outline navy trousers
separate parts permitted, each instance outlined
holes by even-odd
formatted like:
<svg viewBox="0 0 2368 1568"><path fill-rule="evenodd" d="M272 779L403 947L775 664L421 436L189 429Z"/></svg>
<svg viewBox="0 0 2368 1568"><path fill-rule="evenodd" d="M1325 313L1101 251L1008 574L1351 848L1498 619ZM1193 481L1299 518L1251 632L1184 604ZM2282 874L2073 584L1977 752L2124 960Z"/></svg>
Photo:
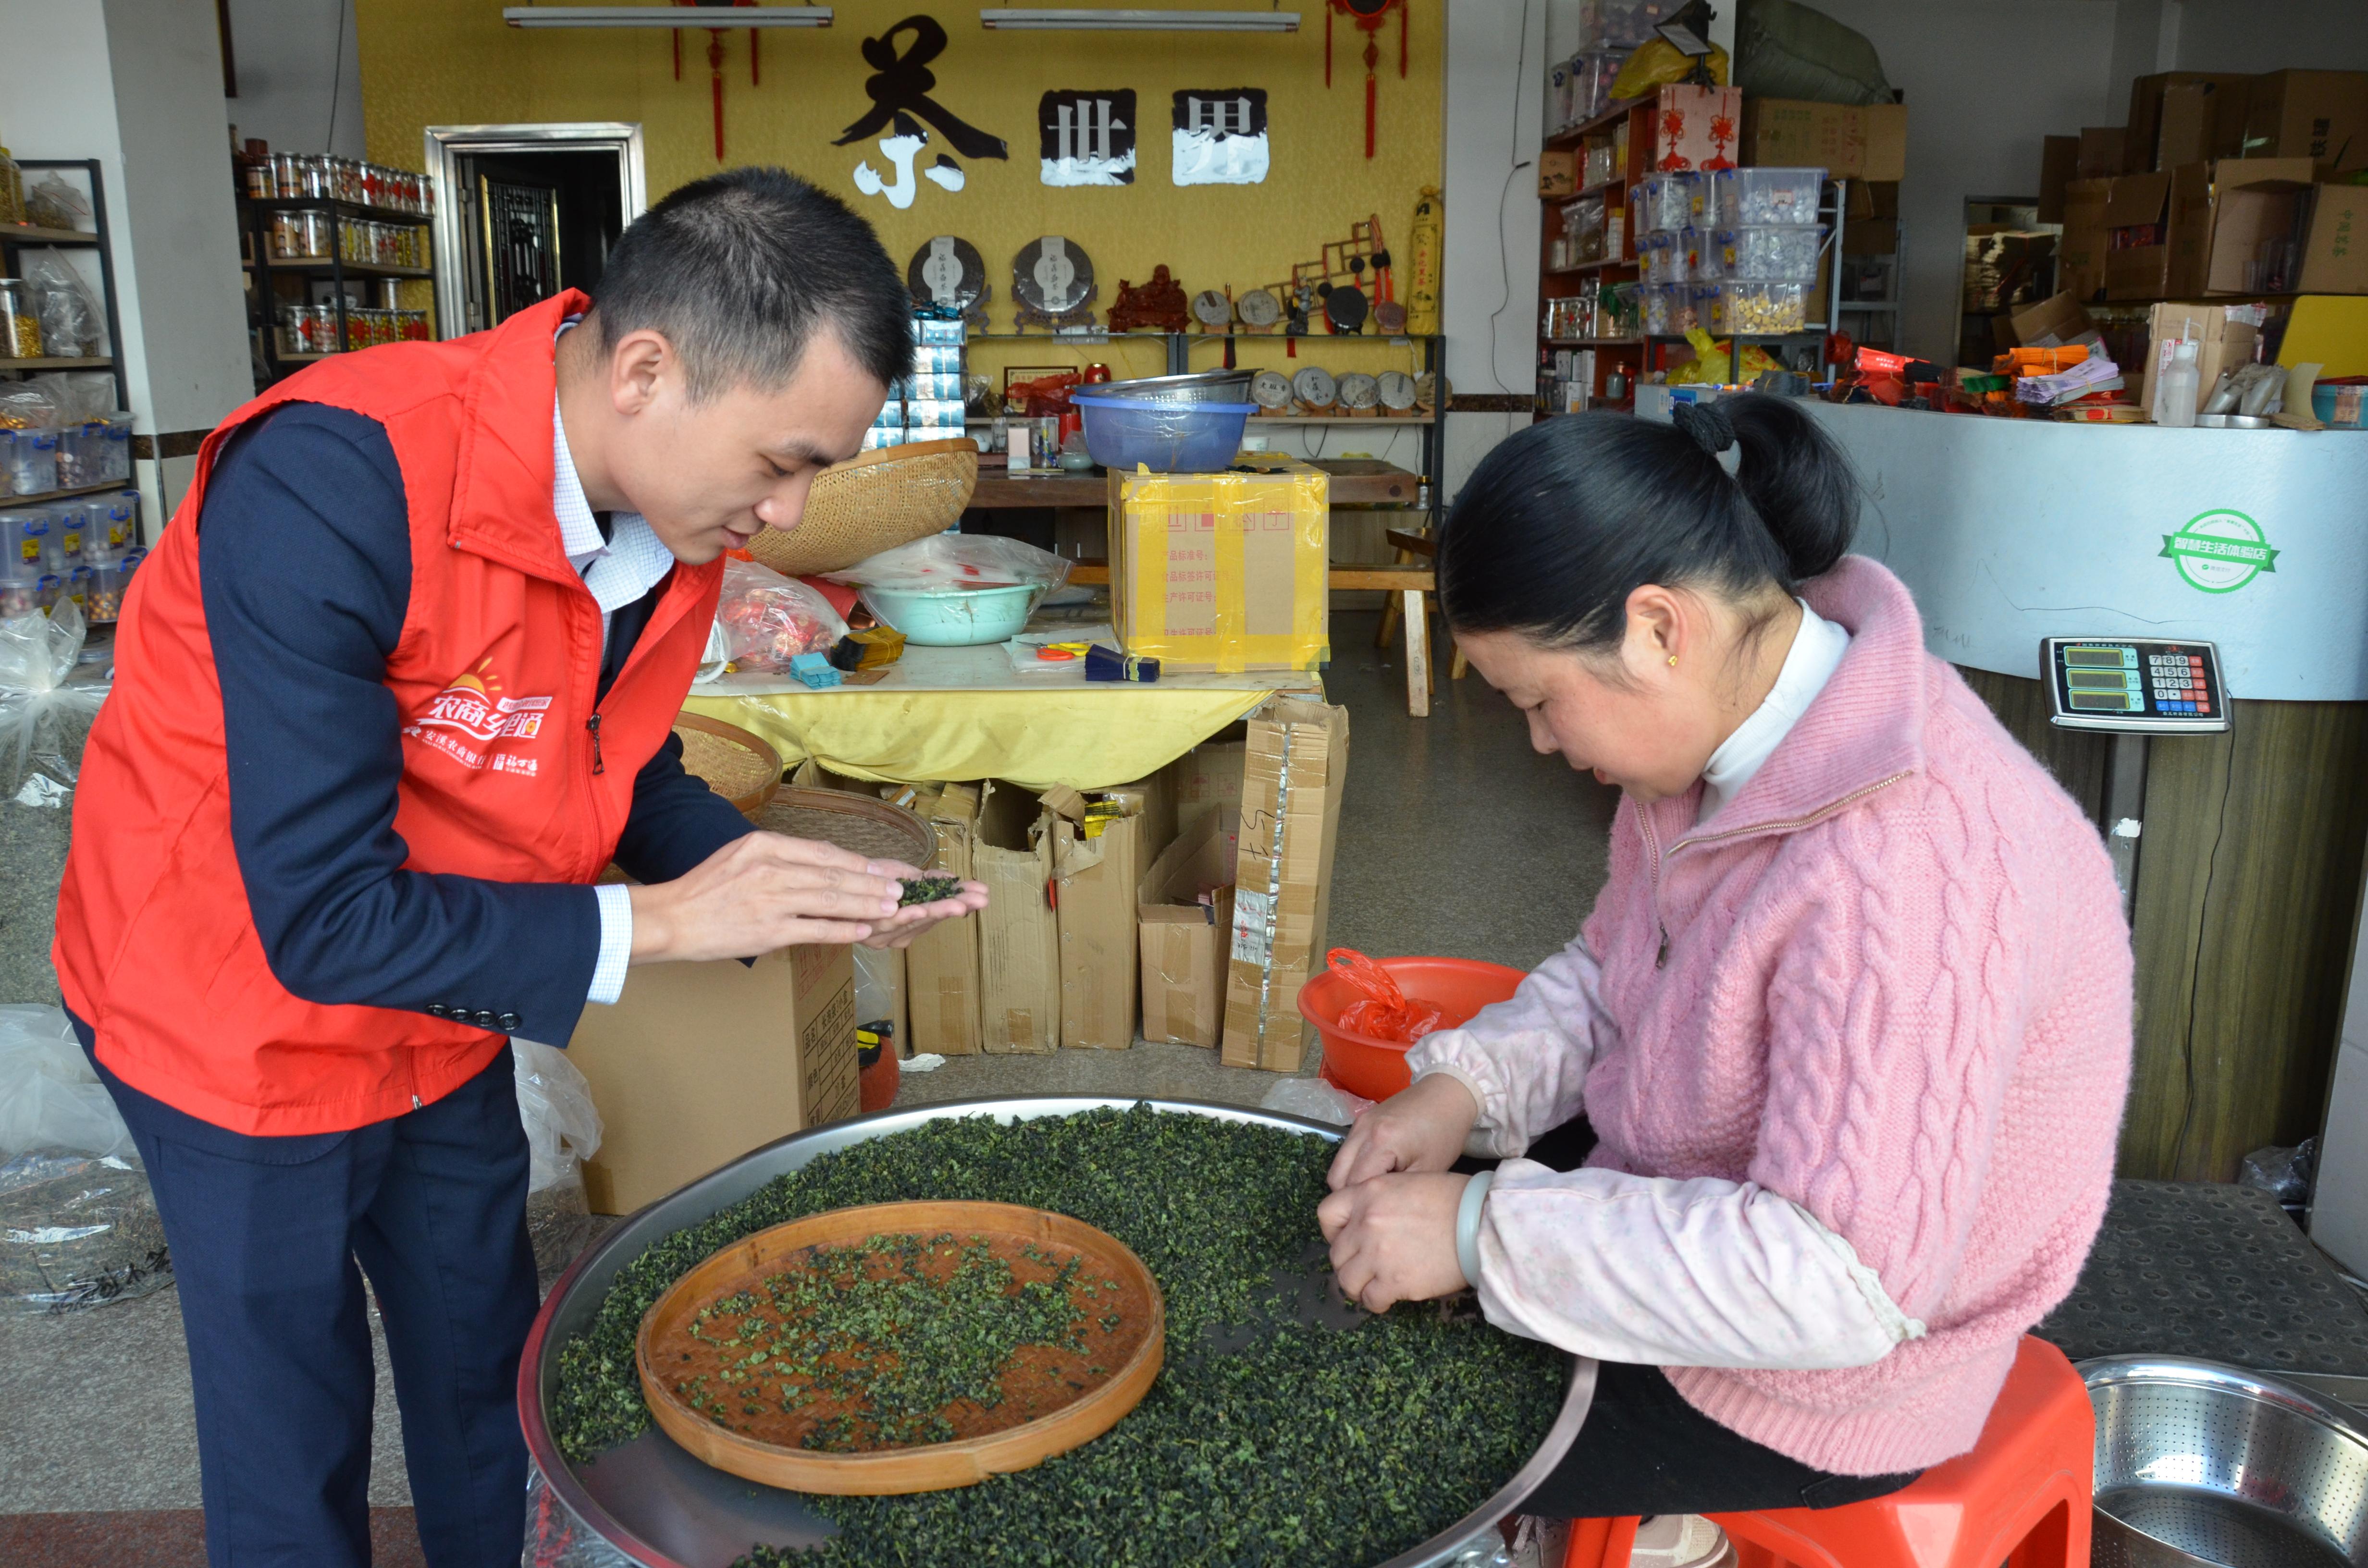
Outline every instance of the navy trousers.
<svg viewBox="0 0 2368 1568"><path fill-rule="evenodd" d="M536 1273L523 1215L529 1159L507 1048L480 1075L432 1105L347 1133L262 1138L229 1132L162 1104L99 1068L144 1160L174 1262L194 1381L209 1563L214 1568L365 1568L370 1560L367 1497L375 1378L361 1278L367 1273L385 1325L419 1533L430 1568L516 1568L522 1551L526 1457L514 1397L522 1345L538 1306Z"/></svg>

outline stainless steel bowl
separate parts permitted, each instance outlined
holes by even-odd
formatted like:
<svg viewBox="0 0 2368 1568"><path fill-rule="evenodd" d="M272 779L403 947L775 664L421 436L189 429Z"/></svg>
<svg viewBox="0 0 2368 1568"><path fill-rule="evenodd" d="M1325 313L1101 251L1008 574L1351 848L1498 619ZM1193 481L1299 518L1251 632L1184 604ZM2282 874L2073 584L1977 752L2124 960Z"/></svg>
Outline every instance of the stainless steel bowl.
<svg viewBox="0 0 2368 1568"><path fill-rule="evenodd" d="M1248 390L1254 370L1219 370L1114 381L1076 389L1088 395L1147 403L1162 406L1187 406L1202 403L1248 403Z"/></svg>
<svg viewBox="0 0 2368 1568"><path fill-rule="evenodd" d="M2368 1436L2339 1405L2275 1377L2188 1358L2124 1356L2079 1362L2096 1417L2093 1568L2358 1568L2368 1563Z"/></svg>
<svg viewBox="0 0 2368 1568"><path fill-rule="evenodd" d="M1076 1096L979 1099L892 1111L798 1133L758 1149L622 1221L561 1276L534 1323L521 1358L518 1403L529 1455L556 1499L587 1532L628 1562L648 1568L726 1568L757 1540L790 1549L819 1543L833 1528L798 1494L764 1487L705 1466L654 1429L580 1467L560 1455L551 1432L547 1403L557 1392L559 1350L589 1324L615 1276L652 1242L741 1200L776 1176L801 1167L816 1156L945 1117L987 1115L1016 1120L1133 1106L1134 1098ZM1570 1448L1592 1401L1596 1363L1574 1358L1564 1406L1535 1454L1495 1495L1451 1528L1377 1566L1381 1568L1435 1568L1487 1562L1497 1544L1493 1527L1540 1483ZM1152 1099L1153 1108L1340 1138L1338 1127L1257 1109L1197 1102Z"/></svg>

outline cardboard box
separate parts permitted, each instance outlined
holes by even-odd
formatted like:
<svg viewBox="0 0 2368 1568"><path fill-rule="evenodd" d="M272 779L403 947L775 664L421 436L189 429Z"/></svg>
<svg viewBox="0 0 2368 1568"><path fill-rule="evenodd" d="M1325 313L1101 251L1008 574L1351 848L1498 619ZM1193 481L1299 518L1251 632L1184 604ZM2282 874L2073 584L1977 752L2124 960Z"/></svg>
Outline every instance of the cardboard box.
<svg viewBox="0 0 2368 1568"><path fill-rule="evenodd" d="M975 1054L980 1049L980 922L973 920L947 921L916 937L907 949L906 1002L915 1051L955 1055ZM912 808L932 824L939 845L931 868L968 880L973 875L973 844L980 803L980 790L971 784L949 784L916 800Z"/></svg>
<svg viewBox="0 0 2368 1568"><path fill-rule="evenodd" d="M2110 179L2084 179L2073 181L2066 187L2063 228L2058 245L2060 290L2085 302L2100 298L2104 290L2107 247L2105 215L2113 181Z"/></svg>
<svg viewBox="0 0 2368 1568"><path fill-rule="evenodd" d="M1823 166L1833 178L1897 183L1906 176L1907 108L1899 103L1859 106L1754 97L1746 102L1744 152L1740 161L1748 166Z"/></svg>
<svg viewBox="0 0 2368 1568"><path fill-rule="evenodd" d="M1054 849L1052 815L1025 790L986 784L972 849L973 878L988 887L991 901L977 919L980 957L980 1042L985 1053L1051 1053L1059 1048L1061 994L1058 923L1050 895Z"/></svg>
<svg viewBox="0 0 2368 1568"><path fill-rule="evenodd" d="M2297 289L2302 295L2368 294L2368 186L2324 184L2317 187Z"/></svg>
<svg viewBox="0 0 2368 1568"><path fill-rule="evenodd" d="M2110 178L2124 171L2127 138L2125 126L2083 127L2079 133L2079 150L2075 177L2083 180Z"/></svg>
<svg viewBox="0 0 2368 1568"><path fill-rule="evenodd" d="M2043 142L2037 215L2041 222L2060 223L2063 220L2065 187L2078 176L2080 139L2076 136L2044 136Z"/></svg>
<svg viewBox="0 0 2368 1568"><path fill-rule="evenodd" d="M765 1143L804 1129L858 1114L859 1094L852 960L847 946L785 948L745 966L736 960L646 965L633 968L616 1006L586 1007L569 1046L569 1057L585 1074L605 1126L600 1151L584 1168L590 1207L598 1213L628 1214Z"/></svg>
<svg viewBox="0 0 2368 1568"><path fill-rule="evenodd" d="M1656 111L1651 117L1652 142L1647 167L1651 171L1665 172L1734 167L1738 161L1738 131L1742 122L1744 105L1740 88L1734 86L1665 85L1658 88Z"/></svg>
<svg viewBox="0 0 2368 1568"><path fill-rule="evenodd" d="M2125 139L2123 170L2132 173L2166 172L2178 163L2163 159L2165 105L2169 90L2176 86L2204 88L2183 96L2174 109L2173 144L2187 147L2202 138L2202 150L2187 158L2236 156L2242 153L2253 77L2241 74L2170 71L2135 78Z"/></svg>
<svg viewBox="0 0 2368 1568"><path fill-rule="evenodd" d="M1340 802L1349 766L1349 710L1317 702L1280 697L1269 702L1249 722L1237 854L1222 1061L1226 1064L1296 1073L1304 1062L1306 1027L1296 1010L1299 989L1325 959L1331 874L1338 832Z"/></svg>
<svg viewBox="0 0 2368 1568"><path fill-rule="evenodd" d="M2112 181L2103 214L2108 241L2105 260L2106 299L2112 301L2148 301L2198 292L2202 286L2204 239L2199 216L2208 209L2211 165L2192 163L2174 170L2125 176Z"/></svg>
<svg viewBox="0 0 2368 1568"><path fill-rule="evenodd" d="M1141 977L1142 1033L1145 1040L1215 1048L1223 1036L1228 956L1232 926L1235 835L1234 819L1203 812L1157 858L1140 883L1138 907ZM1210 892L1210 903L1199 902L1203 891Z"/></svg>
<svg viewBox="0 0 2368 1568"><path fill-rule="evenodd" d="M2138 398L2149 419L2157 418L2156 401L2158 375L2169 363L2171 345L2183 336L2194 338L2198 345L2195 408L2199 413L2223 373L2251 361L2257 329L2248 321L2233 319L2227 307L2178 302L2160 302L2149 312L2149 347L2143 366L2124 368L2124 374L2138 377Z"/></svg>
<svg viewBox="0 0 2368 1568"><path fill-rule="evenodd" d="M1177 836L1190 837L1203 819L1216 815L1230 842L1235 833L1241 795L1246 745L1240 742L1210 742L1196 747L1166 769L1177 814Z"/></svg>
<svg viewBox="0 0 2368 1568"><path fill-rule="evenodd" d="M1540 153L1538 188L1541 198L1566 197L1575 194L1578 185L1576 154L1570 150L1547 149Z"/></svg>
<svg viewBox="0 0 2368 1568"><path fill-rule="evenodd" d="M2189 210L2180 216L2182 240L2200 235L2195 291L2204 293L2293 292L2301 271L2311 219L2314 166L2308 158L2225 160L2214 165L2209 189L2199 208L2192 192L2188 192Z"/></svg>
<svg viewBox="0 0 2368 1568"><path fill-rule="evenodd" d="M1195 474L1110 473L1110 581L1114 631L1130 653L1155 656L1176 671L1307 670L1328 659L1328 478L1300 460L1245 453L1232 472Z"/></svg>
<svg viewBox="0 0 2368 1568"><path fill-rule="evenodd" d="M1137 908L1144 871L1173 835L1174 807L1163 783L1155 779L1081 796L1073 790L1047 791L1043 802L1054 816L1053 870L1060 948L1061 1043L1066 1049L1129 1050L1135 1040L1139 963ZM1095 805L1118 808L1120 815L1102 816L1090 810Z"/></svg>
<svg viewBox="0 0 2368 1568"><path fill-rule="evenodd" d="M2069 291L2062 291L2046 300L2010 315L2009 325L2018 346L2057 347L2095 335L2094 324L2078 299Z"/></svg>
<svg viewBox="0 0 2368 1568"><path fill-rule="evenodd" d="M2348 173L2368 166L2368 72L2283 70L2252 79L2240 145L2226 153L2254 159L2271 157L2308 157L2326 174Z"/></svg>

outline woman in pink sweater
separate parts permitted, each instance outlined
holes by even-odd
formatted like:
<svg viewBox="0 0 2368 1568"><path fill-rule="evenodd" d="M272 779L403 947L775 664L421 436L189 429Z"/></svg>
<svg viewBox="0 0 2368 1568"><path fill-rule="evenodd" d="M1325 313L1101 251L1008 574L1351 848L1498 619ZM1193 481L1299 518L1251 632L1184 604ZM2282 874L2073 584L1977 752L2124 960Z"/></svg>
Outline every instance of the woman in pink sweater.
<svg viewBox="0 0 2368 1568"><path fill-rule="evenodd" d="M1577 939L1527 977L1515 997L1416 1046L1413 1086L1364 1114L1340 1149L1321 1215L1341 1285L1373 1310L1474 1285L1492 1323L1604 1361L1597 1403L1572 1454L1529 1506L1548 1516L1668 1515L1837 1504L1884 1494L1974 1445L2024 1334L2071 1290L2104 1211L2132 1049L2131 953L2120 900L2097 829L1943 661L1927 653L1916 605L1882 565L1845 553L1860 504L1847 464L1808 415L1781 399L1749 395L1679 410L1676 427L1604 414L1543 422L1497 447L1463 490L1438 561L1442 604L1473 665L1526 714L1534 745L1622 788L1607 884ZM1583 1125L1595 1140L1578 1170L1519 1157L1565 1143ZM1450 1169L1467 1153L1503 1161L1477 1177Z"/></svg>

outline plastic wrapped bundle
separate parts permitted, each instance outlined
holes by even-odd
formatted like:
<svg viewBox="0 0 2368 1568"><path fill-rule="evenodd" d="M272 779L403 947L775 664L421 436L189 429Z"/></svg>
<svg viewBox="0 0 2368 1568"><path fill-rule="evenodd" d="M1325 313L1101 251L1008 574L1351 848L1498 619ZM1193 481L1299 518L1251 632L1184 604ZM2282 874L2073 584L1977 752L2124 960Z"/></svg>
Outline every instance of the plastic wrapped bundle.
<svg viewBox="0 0 2368 1568"><path fill-rule="evenodd" d="M541 1281L546 1288L590 1240L591 1223L581 1164L599 1149L603 1127L586 1079L559 1049L517 1037L512 1040L516 1088L531 1156L527 1217Z"/></svg>

